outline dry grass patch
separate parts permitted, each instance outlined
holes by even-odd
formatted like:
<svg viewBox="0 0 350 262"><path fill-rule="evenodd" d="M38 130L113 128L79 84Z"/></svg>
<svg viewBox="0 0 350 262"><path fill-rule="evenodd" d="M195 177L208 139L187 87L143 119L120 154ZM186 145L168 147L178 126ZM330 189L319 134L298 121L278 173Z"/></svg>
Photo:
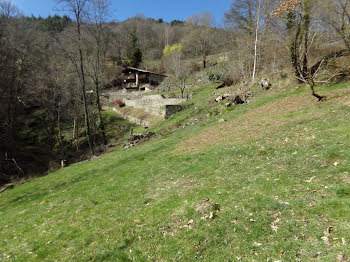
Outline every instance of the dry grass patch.
<svg viewBox="0 0 350 262"><path fill-rule="evenodd" d="M209 128L200 133L199 135L181 143L179 147L175 151L176 153L195 152L201 151L207 147L213 145L235 142L241 142L262 136L274 131L277 128L284 124L287 121L282 119L285 114L297 111L304 107L317 103L308 97L299 97L290 98L286 98L276 102L266 104L252 111L233 120L223 124Z"/></svg>
<svg viewBox="0 0 350 262"><path fill-rule="evenodd" d="M300 117L284 117L288 114L298 112L304 108L318 106L320 103L308 96L302 95L298 95L285 98L275 102L268 103L253 110L233 120L204 130L196 136L180 143L179 147L173 152L177 154L200 152L213 145L237 142L245 142L251 139L267 136L271 133L275 132L279 128L292 120L305 119L308 115L317 116L321 116L323 112L320 112L316 109L309 113ZM349 99L350 89L340 90L331 92L328 96L326 103L340 103L344 104L349 103Z"/></svg>

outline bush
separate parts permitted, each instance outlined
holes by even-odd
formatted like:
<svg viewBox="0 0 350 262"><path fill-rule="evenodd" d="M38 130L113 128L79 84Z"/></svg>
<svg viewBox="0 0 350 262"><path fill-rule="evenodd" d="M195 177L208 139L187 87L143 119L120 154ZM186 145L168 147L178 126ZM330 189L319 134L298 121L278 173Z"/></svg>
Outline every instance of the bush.
<svg viewBox="0 0 350 262"><path fill-rule="evenodd" d="M232 86L240 82L241 80L242 82L242 77L237 74L236 74L233 72L228 72L224 74L222 81L224 82L225 86Z"/></svg>
<svg viewBox="0 0 350 262"><path fill-rule="evenodd" d="M218 71L208 71L207 74L209 81L214 82L218 82L222 81L223 77L222 73L221 73Z"/></svg>

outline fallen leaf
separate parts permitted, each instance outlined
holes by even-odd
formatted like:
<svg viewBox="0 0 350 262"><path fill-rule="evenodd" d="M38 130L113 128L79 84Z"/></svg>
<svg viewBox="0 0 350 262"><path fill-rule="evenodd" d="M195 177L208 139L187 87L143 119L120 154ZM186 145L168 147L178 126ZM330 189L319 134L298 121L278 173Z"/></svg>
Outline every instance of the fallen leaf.
<svg viewBox="0 0 350 262"><path fill-rule="evenodd" d="M278 230L278 226L274 225L271 225L271 228L276 234Z"/></svg>
<svg viewBox="0 0 350 262"><path fill-rule="evenodd" d="M342 244L344 245L348 244L347 243L344 237L342 237L341 241L342 239Z"/></svg>

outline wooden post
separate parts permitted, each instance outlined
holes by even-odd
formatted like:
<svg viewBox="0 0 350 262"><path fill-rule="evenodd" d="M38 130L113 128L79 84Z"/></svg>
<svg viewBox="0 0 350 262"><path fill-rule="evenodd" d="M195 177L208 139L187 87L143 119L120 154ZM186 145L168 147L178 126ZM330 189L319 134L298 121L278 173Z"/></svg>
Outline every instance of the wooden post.
<svg viewBox="0 0 350 262"><path fill-rule="evenodd" d="M66 160L61 160L61 168L64 168L66 165Z"/></svg>
<svg viewBox="0 0 350 262"><path fill-rule="evenodd" d="M136 72L136 87L139 88L139 74L140 73ZM140 92L140 89L139 90Z"/></svg>

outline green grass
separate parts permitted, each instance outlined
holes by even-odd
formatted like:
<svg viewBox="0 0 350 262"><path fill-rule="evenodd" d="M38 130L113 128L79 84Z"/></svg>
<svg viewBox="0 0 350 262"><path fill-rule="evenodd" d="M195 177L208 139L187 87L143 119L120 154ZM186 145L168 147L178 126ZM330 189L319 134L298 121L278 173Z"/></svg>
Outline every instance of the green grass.
<svg viewBox="0 0 350 262"><path fill-rule="evenodd" d="M128 136L130 132L129 133L130 128L132 128L137 131L141 131L143 129L140 127L136 126L136 125L125 120L116 114L113 110L109 109L107 109L103 111L103 120L105 124L106 128L106 137L109 144L117 143L123 141Z"/></svg>
<svg viewBox="0 0 350 262"><path fill-rule="evenodd" d="M0 194L0 260L27 261L271 261L334 261L340 253L350 258L350 228L349 224L350 204L350 107L347 103L350 99L349 83L317 89L330 97L326 102L307 104L299 109L277 116L282 123L275 127L256 125L265 135L238 140L234 138L225 143L208 143L212 137L208 137L205 146L186 144L209 130L223 128L227 124L250 114L251 121L259 121L252 112L261 112L274 103L302 98L313 99L306 88L290 90L279 87L264 93L259 93L250 104L237 106L228 110L217 104L210 104L214 90L209 86L199 90L193 101L194 105L151 130L162 134L150 142L127 150L118 149L96 160L73 165ZM209 210L202 214L196 211L205 197L219 205L220 211ZM177 153L179 148L184 147L196 146L202 150ZM322 238L329 227L333 227L326 243ZM228 135L240 127L233 125L232 129L224 129L223 133ZM185 128L174 129L195 119L199 120ZM210 110L219 110L216 116L207 116ZM218 123L221 118L227 119L226 123Z"/></svg>

